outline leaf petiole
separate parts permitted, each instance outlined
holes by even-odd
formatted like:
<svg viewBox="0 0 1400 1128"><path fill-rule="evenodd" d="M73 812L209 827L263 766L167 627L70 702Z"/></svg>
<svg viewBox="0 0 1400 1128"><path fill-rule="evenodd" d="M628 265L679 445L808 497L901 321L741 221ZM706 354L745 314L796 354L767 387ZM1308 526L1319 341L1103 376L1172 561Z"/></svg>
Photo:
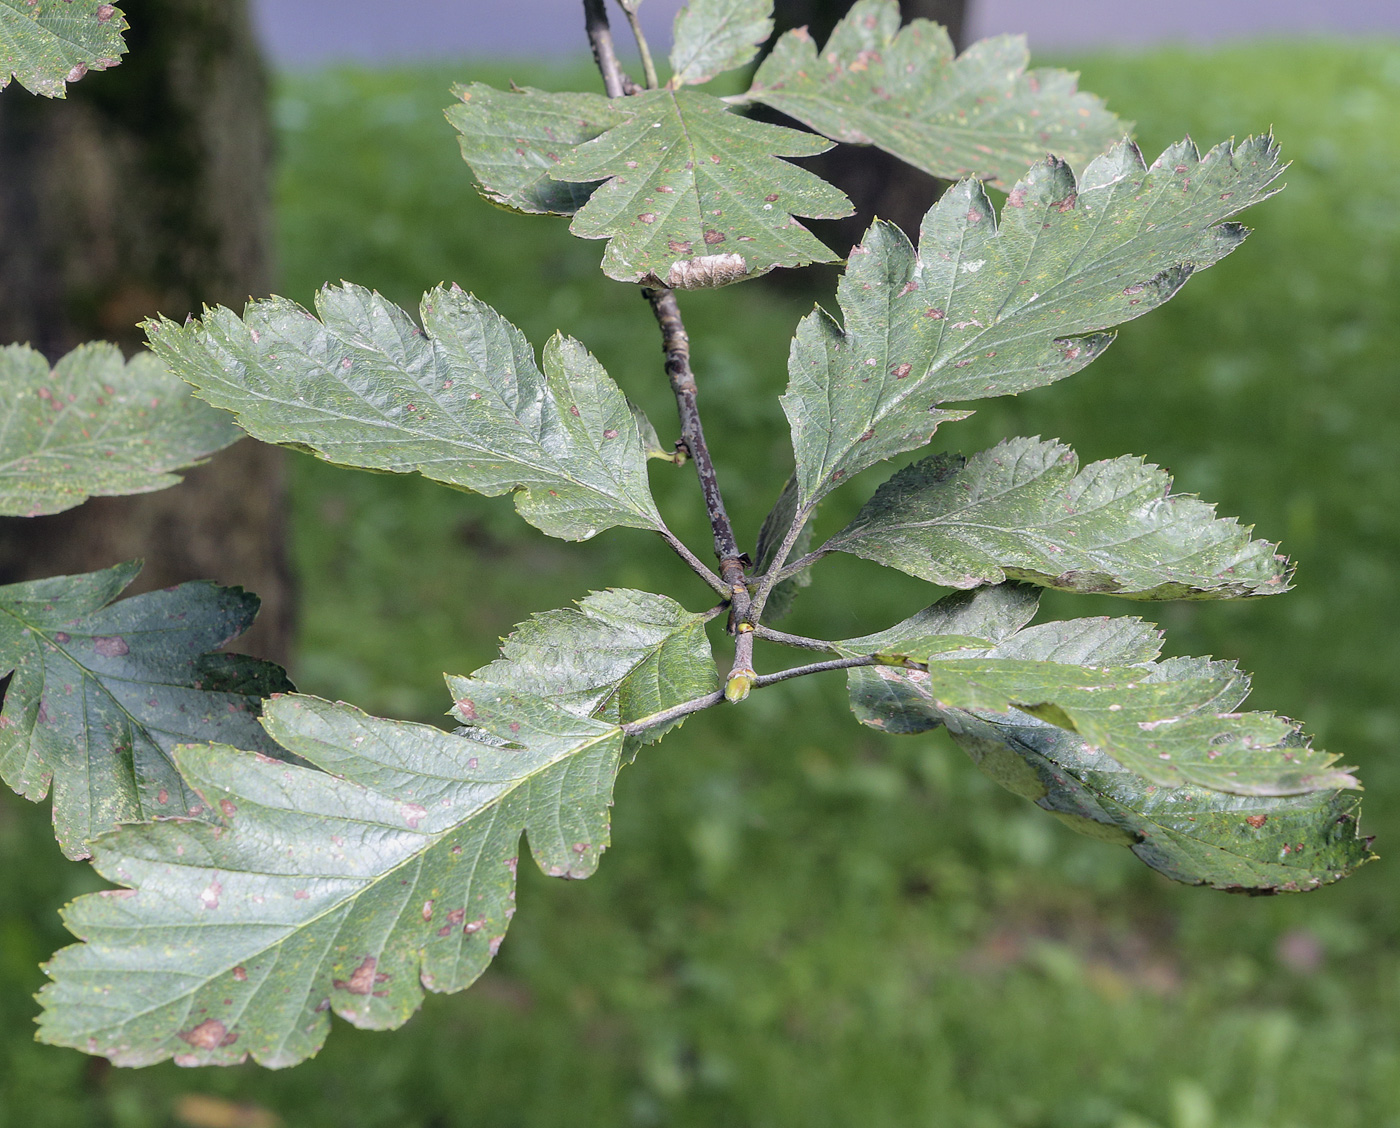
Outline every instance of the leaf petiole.
<svg viewBox="0 0 1400 1128"><path fill-rule="evenodd" d="M618 0L624 11L638 48L642 63L647 89L655 89L659 88L659 81L651 53L637 15L638 0Z"/></svg>

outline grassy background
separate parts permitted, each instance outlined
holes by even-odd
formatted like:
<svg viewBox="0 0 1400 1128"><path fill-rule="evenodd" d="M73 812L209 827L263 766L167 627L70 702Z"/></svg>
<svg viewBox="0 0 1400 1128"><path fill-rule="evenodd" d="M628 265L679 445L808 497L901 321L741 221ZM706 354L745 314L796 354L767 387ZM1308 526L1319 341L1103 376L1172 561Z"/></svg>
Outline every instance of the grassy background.
<svg viewBox="0 0 1400 1128"><path fill-rule="evenodd" d="M1082 839L983 779L941 738L885 738L850 721L840 676L804 680L696 718L619 778L612 850L594 880L566 885L521 867L521 912L494 968L466 995L433 998L403 1032L370 1035L338 1023L321 1058L294 1071L119 1071L29 1041L37 962L66 939L53 910L93 880L56 856L40 809L0 799L0 1126L317 1125L922 1125L976 1128L1272 1128L1400 1124L1400 917L1390 861L1311 896L1255 900L1172 886L1120 850ZM1300 561L1297 591L1280 600L1147 607L1167 627L1170 651L1236 657L1257 676L1251 705L1305 717L1323 745L1360 764L1369 788L1364 826L1385 853L1400 831L1400 766L1395 763L1400 450L1400 45L1275 43L1200 54L1171 51L1080 59L1084 84L1133 119L1148 159L1187 130L1203 144L1273 126L1292 160L1287 191L1246 217L1257 234L1163 309L1127 327L1105 358L1064 384L989 405L940 436L969 453L1012 433L1057 435L1090 459L1137 452L1173 469L1178 485L1245 517ZM600 279L599 244L572 240L558 221L512 217L477 201L440 111L448 83L470 77L563 87L570 76L528 65L339 72L285 79L280 96L282 293L306 302L325 278L370 284L411 308L427 285L453 279L495 305L539 346L557 328L581 338L670 438L675 432L649 313L630 288ZM667 591L700 609L708 593L647 536L621 529L580 547L550 541L519 523L505 500L485 501L419 481L345 472L301 459L295 471L296 543L305 613L298 685L390 715L435 720L447 704L439 674L482 664L514 621L611 583ZM791 329L814 295L753 285L686 297L709 434L739 527L756 530L791 459L777 402ZM825 562L789 624L836 638L882 627L929 601L926 586L858 560ZM658 466L654 491L675 529L697 547L707 540L692 473ZM881 480L878 469L835 497L823 518L834 528ZM1046 598L1049 615L1142 611L1118 601Z"/></svg>

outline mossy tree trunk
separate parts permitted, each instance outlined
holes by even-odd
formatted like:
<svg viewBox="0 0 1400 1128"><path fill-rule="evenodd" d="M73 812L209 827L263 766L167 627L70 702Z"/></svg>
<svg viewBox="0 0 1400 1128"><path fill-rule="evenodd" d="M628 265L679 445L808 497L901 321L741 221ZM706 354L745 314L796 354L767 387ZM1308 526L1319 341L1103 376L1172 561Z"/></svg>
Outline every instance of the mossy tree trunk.
<svg viewBox="0 0 1400 1128"><path fill-rule="evenodd" d="M941 182L872 147L846 146L801 163L844 190L857 208L853 216L837 221L811 221L812 230L843 256L850 246L860 241L874 216L896 223L915 238L920 221L941 191ZM775 20L778 33L804 25L819 45L825 43L832 29L850 7L850 0L775 0ZM926 18L946 26L958 51L962 49L967 0L900 0L902 19Z"/></svg>
<svg viewBox="0 0 1400 1128"><path fill-rule="evenodd" d="M0 98L0 268L0 342L27 341L53 360L83 340L106 338L130 353L143 346L138 321L157 312L179 320L210 302L240 308L250 295L266 295L271 283L270 134L266 73L252 34L247 0L126 0L129 53L119 68L77 82L64 102L37 98L12 85ZM136 497L96 499L56 517L0 521L0 582L91 570L138 556L147 562L137 590L149 590L198 577L255 590L263 600L262 614L240 648L285 661L292 622L292 593L284 543L282 451L244 440L192 472L178 488Z"/></svg>

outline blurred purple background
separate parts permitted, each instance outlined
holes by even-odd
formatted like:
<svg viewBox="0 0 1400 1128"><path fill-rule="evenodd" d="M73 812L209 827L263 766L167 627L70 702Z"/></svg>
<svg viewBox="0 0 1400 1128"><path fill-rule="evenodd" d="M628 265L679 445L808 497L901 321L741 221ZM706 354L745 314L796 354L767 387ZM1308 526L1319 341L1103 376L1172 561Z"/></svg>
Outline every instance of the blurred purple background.
<svg viewBox="0 0 1400 1128"><path fill-rule="evenodd" d="M271 58L280 65L295 66L336 60L387 61L502 54L514 56L567 54L584 50L581 7L577 0L254 0L255 18ZM1054 50L1109 45L1141 45L1172 40L1198 44L1251 35L1400 35L1400 0L1160 0L1154 3L1130 0L970 0L969 40L1003 32L1027 32L1033 49ZM671 22L684 0L647 0L640 10L649 39L664 52ZM614 22L623 22L614 7Z"/></svg>

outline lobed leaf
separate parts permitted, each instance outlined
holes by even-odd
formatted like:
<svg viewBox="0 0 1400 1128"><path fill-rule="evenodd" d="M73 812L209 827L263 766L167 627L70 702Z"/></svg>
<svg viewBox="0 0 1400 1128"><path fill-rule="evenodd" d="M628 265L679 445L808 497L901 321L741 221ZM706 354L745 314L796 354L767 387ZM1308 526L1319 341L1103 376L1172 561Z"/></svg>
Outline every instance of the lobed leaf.
<svg viewBox="0 0 1400 1128"><path fill-rule="evenodd" d="M858 470L927 442L940 423L966 415L943 409L945 403L1014 394L1058 380L1084 367L1109 345L1113 335L1100 331L1139 316L1171 298L1194 271L1210 266L1243 241L1245 228L1221 221L1267 196L1280 171L1275 144L1267 137L1218 146L1201 158L1189 140L1170 147L1148 170L1136 148L1126 142L1091 163L1077 184L1067 165L1052 159L1034 167L1011 192L999 226L981 184L968 180L949 189L923 219L918 254L898 227L877 221L851 256L837 292L845 330L819 308L801 322L789 355L790 382L782 403L792 427L803 510Z"/></svg>
<svg viewBox="0 0 1400 1128"><path fill-rule="evenodd" d="M715 691L719 680L704 626L705 616L692 613L665 596L624 589L590 593L574 608L538 613L502 642L502 657L466 677L448 676L448 687L457 700L453 714L470 728L477 720L460 701L470 698L473 681L483 681L546 699L576 716L598 718L618 724L630 722ZM681 722L649 729L637 743L652 743Z"/></svg>
<svg viewBox="0 0 1400 1128"><path fill-rule="evenodd" d="M169 819L125 828L95 843L95 867L127 888L81 897L67 908L65 923L84 942L59 951L46 969L54 981L41 992L40 1038L135 1066L173 1058L181 1065L234 1064L248 1057L273 1067L292 1065L316 1053L328 1033L330 1011L363 1028L396 1028L420 1005L424 988L448 993L470 986L496 953L514 910L516 863L522 831L540 867L552 875L577 878L591 875L608 840L608 808L623 738L617 726L573 715L550 702L480 683L472 690L479 723L511 740L475 741L426 726L373 718L347 705L292 695L271 701L264 720L270 734L320 772L213 745L182 747L177 760L190 785L223 816L220 825Z"/></svg>
<svg viewBox="0 0 1400 1128"><path fill-rule="evenodd" d="M1068 591L1112 593L1138 599L1227 598L1273 594L1287 590L1291 569L1272 543L1254 539L1232 519L1216 519L1213 507L1189 495L1170 495L1171 478L1165 471L1131 455L1094 463L1080 471L1077 456L1059 441L1016 438L970 458L943 453L900 470L881 486L852 522L823 547L859 555L946 587L965 588L1013 579Z"/></svg>
<svg viewBox="0 0 1400 1128"><path fill-rule="evenodd" d="M835 28L821 54L804 27L784 34L759 68L745 100L764 102L836 141L874 145L935 176L952 179L974 175L994 184L1014 184L1029 164L1052 152L1079 168L1133 128L1106 109L1099 98L1076 90L1076 74L1058 69L1027 70L1029 57L1024 36L1001 36L977 42L956 58L946 29L926 19L915 19L901 30L898 0L859 0Z"/></svg>
<svg viewBox="0 0 1400 1128"><path fill-rule="evenodd" d="M480 83L452 87L459 101L445 111L448 121L459 131L461 154L476 176L484 197L505 208L530 214L574 215L592 193L597 183L573 183L551 179L550 170L574 147L595 137L626 119L602 95L583 93L551 93L529 88L500 91Z"/></svg>
<svg viewBox="0 0 1400 1128"><path fill-rule="evenodd" d="M87 857L92 838L120 824L162 815L205 815L210 808L183 780L173 757L176 745L196 741L225 741L273 754L278 747L256 722L263 697L292 688L280 667L241 655L210 654L249 628L259 605L253 594L197 581L112 603L137 575L140 564L131 563L84 575L57 577L0 587L0 674L10 675L0 719L0 777L21 796L39 802L53 789L53 818L58 841L67 857Z"/></svg>
<svg viewBox="0 0 1400 1128"><path fill-rule="evenodd" d="M316 300L320 321L294 302L279 297L249 304L243 319L222 306L181 327L165 318L147 325L153 350L208 402L234 412L243 428L263 441L298 447L336 464L401 473L418 472L431 479L490 496L516 491L516 508L526 521L552 536L582 541L613 525L656 530L662 524L647 484L645 451L634 408L599 364L576 340L556 335L545 348L542 372L521 332L475 296L441 286L425 295L421 311L426 337L403 310L368 290L347 284L322 289Z"/></svg>
<svg viewBox="0 0 1400 1128"><path fill-rule="evenodd" d="M814 135L754 121L730 112L718 98L685 89L650 91L612 102L613 108L627 115L624 122L576 148L552 167L552 178L575 183L603 182L576 214L569 230L581 238L609 239L602 261L605 274L622 281L678 288L714 287L765 273L778 266L794 267L836 258L794 217L837 218L853 210L844 194L811 173L776 158L812 156L832 146Z"/></svg>
<svg viewBox="0 0 1400 1128"><path fill-rule="evenodd" d="M670 61L673 75L669 88L706 83L720 73L744 66L757 54L758 47L769 39L773 30L773 0L687 0L687 5L676 15Z"/></svg>
<svg viewBox="0 0 1400 1128"><path fill-rule="evenodd" d="M1023 594L982 601L979 594L954 602L946 613L937 605L882 634L836 644L846 653L865 652L927 664L925 670L878 666L851 673L852 704L861 722L895 733L923 731L943 723L949 709L1016 718L1029 715L1074 732L1130 770L1163 787L1197 786L1239 795L1287 795L1359 786L1346 769L1332 767L1337 757L1308 746L1294 722L1267 713L1236 713L1248 692L1248 679L1230 663L1191 658L1152 663L1161 639L1153 629L1137 620L1083 620L1018 630L1009 628L1029 607ZM951 613L962 629L937 630ZM979 637L991 645L976 647Z"/></svg>
<svg viewBox="0 0 1400 1128"><path fill-rule="evenodd" d="M103 342L78 346L51 369L42 354L20 344L0 349L0 515L29 517L62 512L94 496L114 496L162 490L181 480L173 471L196 463L243 437L228 416L201 402L153 356L144 352L125 362L118 347Z"/></svg>
<svg viewBox="0 0 1400 1128"><path fill-rule="evenodd" d="M57 98L65 97L66 83L79 81L90 70L102 71L118 64L126 49L121 33L129 28L122 11L111 4L90 0L0 0L0 90L8 85L12 77L32 93Z"/></svg>
<svg viewBox="0 0 1400 1128"><path fill-rule="evenodd" d="M1128 846L1149 865L1175 880L1226 889L1262 892L1305 890L1340 878L1370 858L1369 840L1357 836L1358 797L1327 787L1290 795L1239 795L1197 785L1154 782L1119 762L1107 746L1015 709L1003 713L973 712L934 702L918 671L868 667L850 670L851 704L861 722L895 733L923 732L943 724L983 771L1009 789L1033 801L1082 834ZM980 635L989 641L985 651L959 650L953 655L1102 667L1137 666L1145 682L1164 685L1204 674L1220 687L1211 708L1231 708L1247 693L1247 680L1226 664L1186 658L1156 665L1161 633L1137 619L1094 618L1024 626L1035 612L1036 594L1017 584L955 593L886 632L837 644L853 653L919 649L941 633ZM1282 743L1281 756L1313 754L1295 726ZM934 653L929 669L944 665ZM1355 780L1337 778L1341 786L1355 786ZM1172 754L1184 752L1179 740Z"/></svg>
<svg viewBox="0 0 1400 1128"><path fill-rule="evenodd" d="M965 714L948 713L950 735L988 776L1041 807L1081 834L1128 846L1146 864L1176 881L1228 890L1265 893L1304 891L1338 880L1374 857L1358 830L1360 796L1326 789L1284 797L1240 796L1202 788L1164 788L1150 783L1080 737L1029 717L1007 724Z"/></svg>

